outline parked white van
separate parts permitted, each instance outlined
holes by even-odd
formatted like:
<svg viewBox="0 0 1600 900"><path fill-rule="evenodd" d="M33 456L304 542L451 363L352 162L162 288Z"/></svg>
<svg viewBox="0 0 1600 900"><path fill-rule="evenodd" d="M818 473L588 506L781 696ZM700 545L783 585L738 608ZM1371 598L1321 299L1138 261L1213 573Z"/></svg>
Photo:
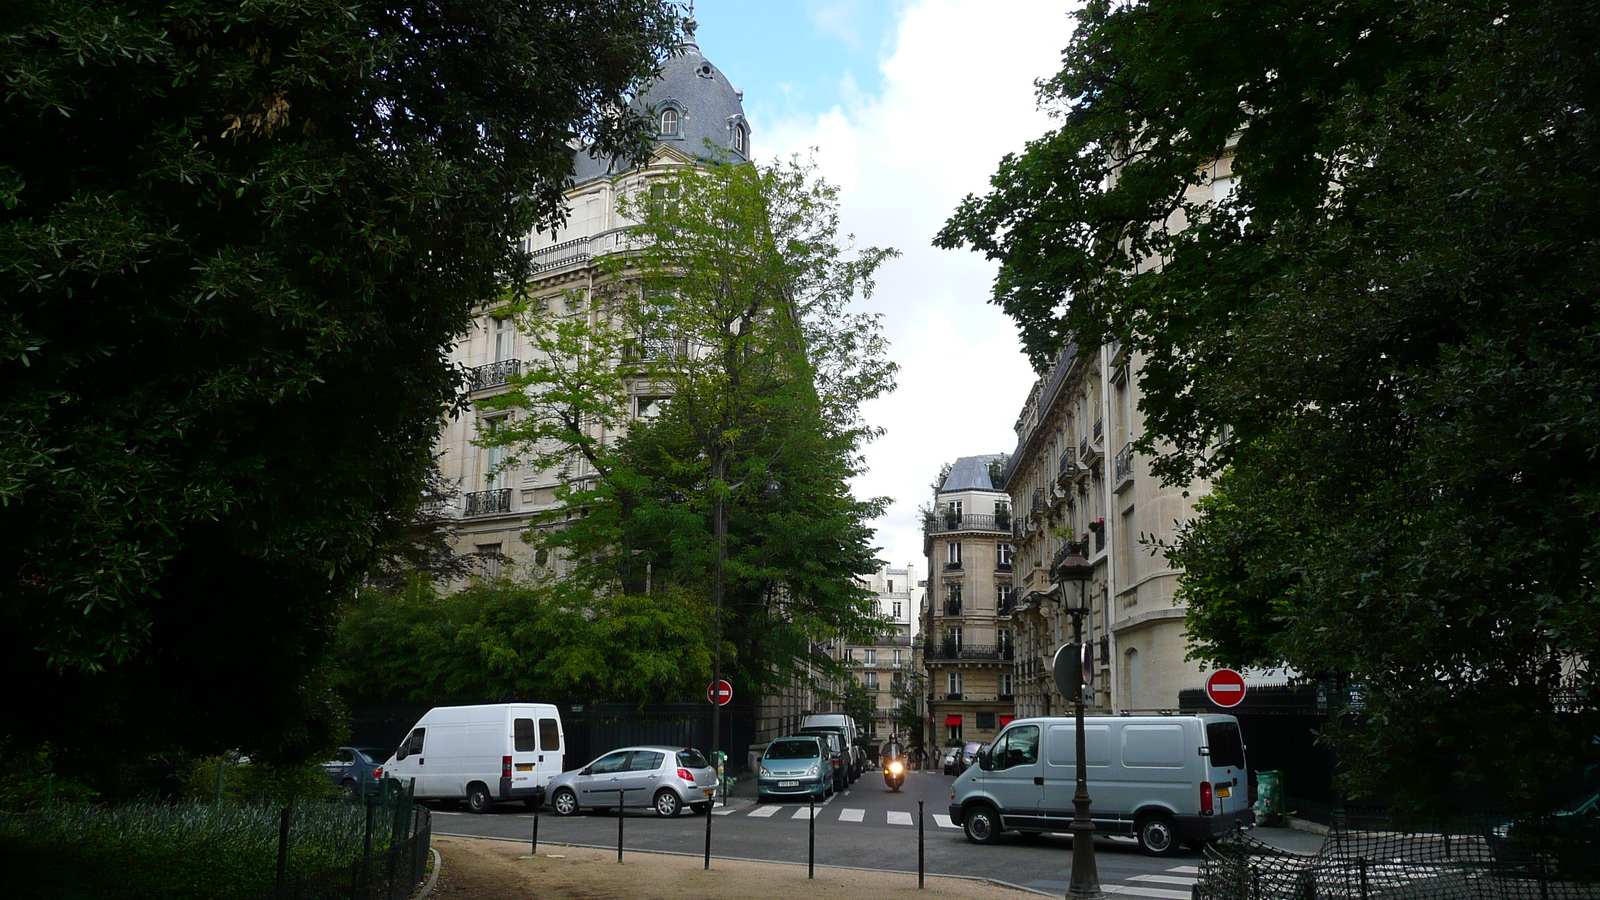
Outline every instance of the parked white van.
<svg viewBox="0 0 1600 900"><path fill-rule="evenodd" d="M1181 843L1195 848L1231 830L1253 826L1245 752L1237 720L1229 715L1169 715L1165 716L1090 716L1085 718L1085 755L1091 815L1097 834L1133 834L1146 852L1159 855L1173 854ZM1004 831L1067 832L1074 814L1072 799L1076 789L1076 726L1072 717L1043 717L1014 720L978 758L977 763L955 779L949 815L975 844L992 842Z"/></svg>
<svg viewBox="0 0 1600 900"><path fill-rule="evenodd" d="M387 776L402 783L415 779L415 797L422 799L465 799L471 811L483 814L495 801L522 800L532 809L544 802L548 782L563 770L564 735L558 709L550 704L510 703L470 706L440 707L430 710L416 724L383 769Z"/></svg>
<svg viewBox="0 0 1600 900"><path fill-rule="evenodd" d="M810 729L824 728L837 731L847 746L851 764L851 780L858 779L869 767L877 765L875 761L868 762L865 750L861 746L861 733L853 717L843 714L812 714L804 717L799 733L804 734Z"/></svg>

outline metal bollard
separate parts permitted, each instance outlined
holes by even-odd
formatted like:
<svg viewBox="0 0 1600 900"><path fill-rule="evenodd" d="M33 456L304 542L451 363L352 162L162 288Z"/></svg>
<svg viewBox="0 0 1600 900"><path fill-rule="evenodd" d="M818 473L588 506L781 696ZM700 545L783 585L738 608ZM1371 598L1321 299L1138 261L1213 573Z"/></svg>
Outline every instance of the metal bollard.
<svg viewBox="0 0 1600 900"><path fill-rule="evenodd" d="M618 835L617 860L620 865L623 861L624 823L625 819L623 806L624 794L624 790L618 789L619 799L617 808L618 824Z"/></svg>
<svg viewBox="0 0 1600 900"><path fill-rule="evenodd" d="M809 833L808 864L808 879L814 879L815 845L815 796L808 796L809 805L809 815L808 819Z"/></svg>
<svg viewBox="0 0 1600 900"><path fill-rule="evenodd" d="M709 871L709 866L711 854L712 820L715 806L714 803L705 809L705 835L704 858L704 869Z"/></svg>
<svg viewBox="0 0 1600 900"><path fill-rule="evenodd" d="M918 890L925 888L925 834L924 811L924 801L918 800Z"/></svg>
<svg viewBox="0 0 1600 900"><path fill-rule="evenodd" d="M537 856L538 833L539 827L539 815L536 809L533 816L531 843L531 854Z"/></svg>

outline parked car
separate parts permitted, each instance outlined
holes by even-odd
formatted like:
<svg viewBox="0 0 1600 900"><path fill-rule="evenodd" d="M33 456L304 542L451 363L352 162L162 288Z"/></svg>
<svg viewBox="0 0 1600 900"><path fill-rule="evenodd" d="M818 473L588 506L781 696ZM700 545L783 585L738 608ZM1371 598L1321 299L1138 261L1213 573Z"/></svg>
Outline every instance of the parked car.
<svg viewBox="0 0 1600 900"><path fill-rule="evenodd" d="M986 743L977 741L968 741L963 746L961 752L961 771L964 772L976 762L978 754L988 746Z"/></svg>
<svg viewBox="0 0 1600 900"><path fill-rule="evenodd" d="M942 770L945 775L959 775L962 771L960 763L961 753L961 747L950 748L943 756L942 763Z"/></svg>
<svg viewBox="0 0 1600 900"><path fill-rule="evenodd" d="M342 797L347 800L355 800L364 794L375 795L382 791L383 770L382 761L387 759L389 751L377 748L347 746L338 748L332 759L322 764L323 771L340 790Z"/></svg>
<svg viewBox="0 0 1600 900"><path fill-rule="evenodd" d="M842 714L810 714L803 719L798 734L814 733L820 729L832 729L838 731L844 743L850 772L850 779L852 783L868 770L876 765L876 760L870 757L864 748L864 737L853 717Z"/></svg>
<svg viewBox="0 0 1600 900"><path fill-rule="evenodd" d="M605 754L581 768L556 775L549 784L550 805L558 816L570 816L583 809L599 811L619 807L619 800L623 807L652 808L662 817L676 817L686 805L698 814L710 811L718 784L716 770L702 753L696 749L664 746L639 746L617 749Z"/></svg>
<svg viewBox="0 0 1600 900"><path fill-rule="evenodd" d="M824 769L827 751L824 737L817 735L796 735L773 740L763 754L758 771L758 800L780 797L814 797L820 801L827 796L832 784L832 774Z"/></svg>
<svg viewBox="0 0 1600 900"><path fill-rule="evenodd" d="M537 809L547 797L547 783L563 769L564 738L559 713L555 705L535 703L506 703L432 708L416 724L383 768L392 793L398 794L403 783L415 784L415 799L466 800L472 813L486 813L497 801L522 800L530 808Z"/></svg>
<svg viewBox="0 0 1600 900"><path fill-rule="evenodd" d="M844 790L851 782L850 773L851 757L844 747L842 737L836 732L818 730L814 732L816 736L824 739L833 777L829 793L836 793Z"/></svg>
<svg viewBox="0 0 1600 900"><path fill-rule="evenodd" d="M1529 815L1495 826L1489 834L1489 844L1495 860L1513 872L1544 876L1590 880L1600 877L1600 792L1589 790L1561 809L1545 815Z"/></svg>

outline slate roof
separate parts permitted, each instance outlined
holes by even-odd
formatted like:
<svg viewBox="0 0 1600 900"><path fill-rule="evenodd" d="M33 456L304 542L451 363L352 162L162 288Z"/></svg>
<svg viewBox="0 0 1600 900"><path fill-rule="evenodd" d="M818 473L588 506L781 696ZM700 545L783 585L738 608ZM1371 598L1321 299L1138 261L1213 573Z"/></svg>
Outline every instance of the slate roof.
<svg viewBox="0 0 1600 900"><path fill-rule="evenodd" d="M1006 458L1003 454L986 455L960 458L955 461L941 488L940 493L970 490L998 491L1003 489L992 480L990 474L990 463L1001 462Z"/></svg>
<svg viewBox="0 0 1600 900"><path fill-rule="evenodd" d="M725 152L730 161L748 161L750 149L749 125L744 116L741 94L721 71L703 56L690 31L674 56L666 61L657 80L629 103L631 107L659 121L661 112L670 107L679 111L680 123L677 135L659 135L656 144L671 146L692 157L709 160L713 155L706 143ZM626 170L627 164L605 156L595 157L585 150L574 154L575 185ZM734 127L737 123L745 128L744 152L734 150Z"/></svg>

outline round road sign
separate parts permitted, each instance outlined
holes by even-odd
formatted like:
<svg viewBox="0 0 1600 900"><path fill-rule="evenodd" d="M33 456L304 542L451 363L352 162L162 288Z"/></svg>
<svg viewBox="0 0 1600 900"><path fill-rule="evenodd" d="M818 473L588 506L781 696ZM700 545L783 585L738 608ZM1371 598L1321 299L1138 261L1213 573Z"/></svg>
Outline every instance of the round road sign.
<svg viewBox="0 0 1600 900"><path fill-rule="evenodd" d="M1205 694L1217 707L1230 708L1239 705L1244 698L1246 690L1245 683L1242 675L1233 669L1220 669L1211 673L1205 685Z"/></svg>
<svg viewBox="0 0 1600 900"><path fill-rule="evenodd" d="M726 706L732 701L733 691L731 684L726 680L720 680L708 686L706 694L707 700L720 706Z"/></svg>

